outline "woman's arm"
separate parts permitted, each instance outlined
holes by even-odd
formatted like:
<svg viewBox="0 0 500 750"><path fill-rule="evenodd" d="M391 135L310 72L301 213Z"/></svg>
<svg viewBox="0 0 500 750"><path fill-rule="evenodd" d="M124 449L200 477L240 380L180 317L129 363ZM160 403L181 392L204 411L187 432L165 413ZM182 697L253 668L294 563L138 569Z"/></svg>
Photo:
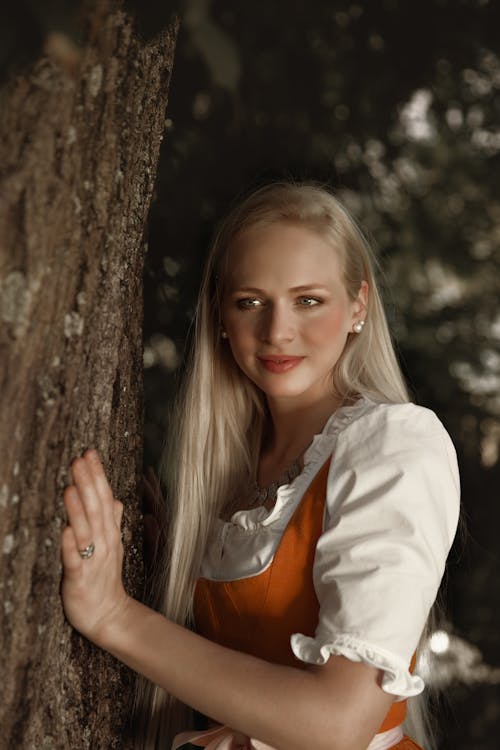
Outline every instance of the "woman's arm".
<svg viewBox="0 0 500 750"><path fill-rule="evenodd" d="M89 639L184 702L208 716L249 736L253 736L281 750L323 750L365 750L389 709L393 699L380 688L381 672L364 664L333 655L324 666L302 669L278 665L220 646L172 622L128 596L123 588L121 574L123 551L120 535L120 524L123 507L113 496L96 451L89 451L71 465L74 485L65 489L64 498L70 525L63 531L62 550L64 573L62 592L65 611L70 623ZM83 559L79 552L93 542L96 552L88 559Z"/></svg>

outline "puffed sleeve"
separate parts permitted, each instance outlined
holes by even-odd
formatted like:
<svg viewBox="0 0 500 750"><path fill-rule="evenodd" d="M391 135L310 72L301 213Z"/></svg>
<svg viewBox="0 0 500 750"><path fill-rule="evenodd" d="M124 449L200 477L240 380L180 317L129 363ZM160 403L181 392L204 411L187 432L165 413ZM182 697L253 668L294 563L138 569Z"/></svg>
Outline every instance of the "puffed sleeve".
<svg viewBox="0 0 500 750"><path fill-rule="evenodd" d="M355 661L363 661L384 671L382 688L400 699L420 693L424 686L420 677L410 674L409 666L443 576L446 559L456 531L459 512L459 481L455 450L446 431L434 413L412 404L379 405L343 430L335 445L328 475L324 530L317 544L314 566L314 585L320 605L319 621L314 638L298 633L291 636L292 651L300 660L314 664L324 664L331 654L339 654Z"/></svg>

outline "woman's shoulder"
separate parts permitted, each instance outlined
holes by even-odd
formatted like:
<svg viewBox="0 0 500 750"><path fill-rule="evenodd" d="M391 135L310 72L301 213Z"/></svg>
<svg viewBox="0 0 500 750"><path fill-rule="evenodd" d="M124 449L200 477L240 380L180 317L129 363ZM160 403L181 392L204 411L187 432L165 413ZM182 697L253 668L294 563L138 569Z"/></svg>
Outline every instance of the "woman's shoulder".
<svg viewBox="0 0 500 750"><path fill-rule="evenodd" d="M340 414L336 430L337 436L335 451L339 457L346 454L353 460L356 456L391 455L395 453L413 453L414 458L423 453L433 453L437 456L446 455L454 464L456 460L455 450L450 436L436 413L430 409L411 402L399 403L378 403L364 396L355 406L346 409L344 414Z"/></svg>
<svg viewBox="0 0 500 750"><path fill-rule="evenodd" d="M442 529L445 539L451 540L455 532L459 509L460 483L456 453L451 439L439 418L432 410L409 402L396 404L365 402L363 408L338 435L333 446L327 482L327 520L336 518L341 509L362 510L368 507L377 513L395 513L399 518L404 511L411 523L418 517L427 528L428 523Z"/></svg>
<svg viewBox="0 0 500 750"><path fill-rule="evenodd" d="M340 420L343 424L344 429L352 428L356 431L381 434L386 431L395 433L402 431L416 434L421 433L427 435L428 431L442 433L446 431L441 421L434 411L426 407L418 405L412 402L396 403L376 402L364 396L358 403L346 409L344 420L339 413Z"/></svg>
<svg viewBox="0 0 500 750"><path fill-rule="evenodd" d="M346 452L354 460L359 455L390 452L394 450L415 450L419 446L423 449L433 442L442 445L447 453L454 456L454 449L450 436L436 414L430 409L411 402L397 403L378 402L366 396L362 396L353 403L340 408L330 416L321 433L315 436L305 455L305 463L319 463L333 453L333 463Z"/></svg>

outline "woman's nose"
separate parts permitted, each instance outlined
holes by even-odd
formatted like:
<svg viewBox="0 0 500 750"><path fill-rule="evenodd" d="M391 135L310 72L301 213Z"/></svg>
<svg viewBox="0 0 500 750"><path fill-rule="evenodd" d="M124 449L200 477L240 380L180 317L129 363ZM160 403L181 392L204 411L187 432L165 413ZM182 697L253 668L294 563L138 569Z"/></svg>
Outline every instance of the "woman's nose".
<svg viewBox="0 0 500 750"><path fill-rule="evenodd" d="M276 304L269 306L262 316L260 322L260 328L259 332L261 340L267 343L278 343L293 340L295 334L293 321L291 311L283 305Z"/></svg>

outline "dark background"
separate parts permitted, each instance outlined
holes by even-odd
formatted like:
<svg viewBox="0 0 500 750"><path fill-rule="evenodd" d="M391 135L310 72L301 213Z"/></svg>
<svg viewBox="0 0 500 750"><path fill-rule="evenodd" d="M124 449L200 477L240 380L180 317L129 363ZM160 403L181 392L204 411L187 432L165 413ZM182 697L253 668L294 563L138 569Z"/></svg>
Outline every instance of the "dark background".
<svg viewBox="0 0 500 750"><path fill-rule="evenodd" d="M498 548L500 465L500 315L498 310L500 223L499 183L500 153L500 3L474 0L352 2L311 0L260 2L188 0L182 3L127 3L136 12L142 35L152 36L177 9L181 23L155 199L150 215L149 251L145 273L145 465L157 465L189 329L200 271L215 224L237 195L272 178L318 179L334 187L370 235L383 268L382 284L400 358L416 401L435 410L451 434L459 454L463 491L463 516L467 529L451 551L445 597L449 617L441 624L449 639L441 653L430 652L437 681L443 685L447 703L440 711L443 735L439 750L497 750L500 742L500 601L497 591L500 568ZM5 4L0 34L3 77L22 71L44 48L48 35L56 31L77 47L81 39L77 3L57 2Z"/></svg>

